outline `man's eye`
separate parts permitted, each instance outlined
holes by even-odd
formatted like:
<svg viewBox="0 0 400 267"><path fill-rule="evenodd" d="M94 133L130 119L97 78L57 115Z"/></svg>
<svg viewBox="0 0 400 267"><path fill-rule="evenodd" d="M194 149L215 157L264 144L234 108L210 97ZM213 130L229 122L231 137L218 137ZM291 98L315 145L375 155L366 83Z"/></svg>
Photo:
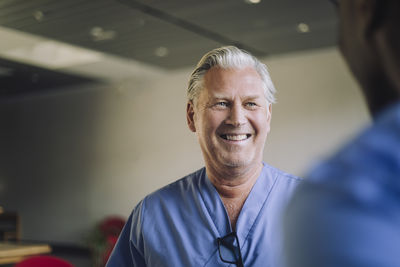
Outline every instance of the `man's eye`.
<svg viewBox="0 0 400 267"><path fill-rule="evenodd" d="M216 106L223 107L227 107L228 105L228 103L226 102L218 102L217 101Z"/></svg>
<svg viewBox="0 0 400 267"><path fill-rule="evenodd" d="M257 104L253 102L250 102L246 103L246 106L250 107L254 107L258 105Z"/></svg>

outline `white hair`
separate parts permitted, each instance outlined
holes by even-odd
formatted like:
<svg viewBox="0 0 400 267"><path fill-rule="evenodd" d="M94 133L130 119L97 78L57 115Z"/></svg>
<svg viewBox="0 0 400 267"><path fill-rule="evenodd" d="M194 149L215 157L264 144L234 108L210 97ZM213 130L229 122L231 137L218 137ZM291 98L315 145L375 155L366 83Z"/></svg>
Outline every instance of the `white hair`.
<svg viewBox="0 0 400 267"><path fill-rule="evenodd" d="M225 69L241 69L245 67L251 67L255 69L260 76L263 83L264 94L268 103L276 103L275 94L276 90L271 79L268 71L266 65L262 63L248 52L233 46L225 46L214 49L207 53L203 56L190 76L187 93L188 100L193 101L196 99L203 87L203 80L204 76L208 70L215 66Z"/></svg>

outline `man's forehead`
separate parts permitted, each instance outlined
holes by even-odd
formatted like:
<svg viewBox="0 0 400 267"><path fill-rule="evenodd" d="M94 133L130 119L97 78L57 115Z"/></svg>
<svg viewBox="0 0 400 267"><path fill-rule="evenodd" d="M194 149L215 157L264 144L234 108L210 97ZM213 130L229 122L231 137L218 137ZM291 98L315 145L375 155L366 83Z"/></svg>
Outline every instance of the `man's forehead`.
<svg viewBox="0 0 400 267"><path fill-rule="evenodd" d="M207 90L208 92L207 96L209 97L207 98L220 99L224 99L228 98L233 97L236 95L234 91L222 92L218 92L211 90ZM242 98L251 99L264 98L264 96L263 92L258 93L250 92L242 92L238 95Z"/></svg>

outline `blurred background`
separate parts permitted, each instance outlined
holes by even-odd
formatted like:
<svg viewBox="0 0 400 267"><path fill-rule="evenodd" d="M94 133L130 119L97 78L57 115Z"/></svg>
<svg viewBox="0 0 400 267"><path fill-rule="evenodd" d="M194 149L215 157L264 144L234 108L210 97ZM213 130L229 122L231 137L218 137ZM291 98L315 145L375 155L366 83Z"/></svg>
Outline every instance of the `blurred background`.
<svg viewBox="0 0 400 267"><path fill-rule="evenodd" d="M265 161L287 172L303 177L307 170L357 133L370 120L357 85L350 74L337 48L337 20L334 8L328 1L314 0L105 0L0 0L0 204L6 214L17 214L19 222L19 239L31 242L43 242L52 246L54 252L69 258L77 266L92 266L88 249L93 242L93 235L99 224L111 216L126 218L136 203L149 193L204 166L196 136L187 128L185 116L187 79L204 52L223 45L234 45L247 50L262 60L268 67L277 90L278 103L273 106L272 126L264 154Z"/></svg>

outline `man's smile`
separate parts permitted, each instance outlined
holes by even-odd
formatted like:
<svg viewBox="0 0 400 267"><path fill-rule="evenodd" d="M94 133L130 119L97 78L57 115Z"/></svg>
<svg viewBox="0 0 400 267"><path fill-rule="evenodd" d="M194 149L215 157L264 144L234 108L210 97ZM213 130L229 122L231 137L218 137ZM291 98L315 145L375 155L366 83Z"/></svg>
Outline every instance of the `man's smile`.
<svg viewBox="0 0 400 267"><path fill-rule="evenodd" d="M222 134L219 136L223 139L230 141L241 141L246 140L251 137L251 134Z"/></svg>

